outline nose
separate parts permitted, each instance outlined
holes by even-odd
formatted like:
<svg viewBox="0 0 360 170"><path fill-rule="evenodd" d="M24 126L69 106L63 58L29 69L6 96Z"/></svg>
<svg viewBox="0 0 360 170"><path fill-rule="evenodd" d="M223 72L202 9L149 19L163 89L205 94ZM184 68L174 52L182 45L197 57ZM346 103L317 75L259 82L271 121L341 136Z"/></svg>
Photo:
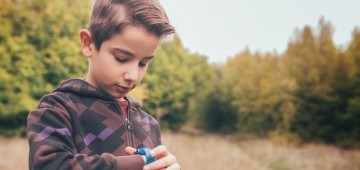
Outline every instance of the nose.
<svg viewBox="0 0 360 170"><path fill-rule="evenodd" d="M136 66L130 66L128 67L127 67L125 72L123 76L124 76L124 80L127 82L134 83L132 82L137 82L139 78L139 68Z"/></svg>

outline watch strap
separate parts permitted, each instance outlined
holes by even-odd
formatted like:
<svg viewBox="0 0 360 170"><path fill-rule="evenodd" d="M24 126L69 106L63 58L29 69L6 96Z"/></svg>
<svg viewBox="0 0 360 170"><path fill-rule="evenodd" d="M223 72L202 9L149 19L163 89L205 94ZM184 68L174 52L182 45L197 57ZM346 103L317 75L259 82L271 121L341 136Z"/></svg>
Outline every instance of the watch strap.
<svg viewBox="0 0 360 170"><path fill-rule="evenodd" d="M143 155L146 156L146 161L145 163L146 165L151 163L155 161L156 159L156 158L151 156L150 153L150 149L148 148L139 148L137 149L136 149L134 153L139 155Z"/></svg>

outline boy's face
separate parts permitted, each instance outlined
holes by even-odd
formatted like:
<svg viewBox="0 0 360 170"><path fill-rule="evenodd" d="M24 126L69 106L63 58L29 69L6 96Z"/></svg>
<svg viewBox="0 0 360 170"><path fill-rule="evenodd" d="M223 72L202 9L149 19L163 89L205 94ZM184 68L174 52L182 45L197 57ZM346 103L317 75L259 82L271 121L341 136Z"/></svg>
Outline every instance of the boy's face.
<svg viewBox="0 0 360 170"><path fill-rule="evenodd" d="M86 81L95 86L103 90L116 99L120 99L139 84L143 77L147 69L147 66L149 62L154 56L155 51L161 39L154 34L149 32L141 26L133 27L135 26L129 26L120 33L114 35L109 39L103 42L98 52L92 42L88 49L85 53L83 44L83 53L88 57L89 63L89 69Z"/></svg>

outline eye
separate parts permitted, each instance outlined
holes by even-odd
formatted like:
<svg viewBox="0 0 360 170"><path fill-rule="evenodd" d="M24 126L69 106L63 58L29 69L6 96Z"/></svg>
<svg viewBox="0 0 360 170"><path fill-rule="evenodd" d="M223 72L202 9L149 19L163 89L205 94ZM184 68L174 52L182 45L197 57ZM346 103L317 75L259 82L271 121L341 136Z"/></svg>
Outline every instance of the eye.
<svg viewBox="0 0 360 170"><path fill-rule="evenodd" d="M146 58L142 60L141 60L139 64L140 67L146 67L150 62L152 58Z"/></svg>
<svg viewBox="0 0 360 170"><path fill-rule="evenodd" d="M127 58L117 57L115 55L114 59L115 57L115 60L121 63L123 63L127 61L128 59Z"/></svg>
<svg viewBox="0 0 360 170"><path fill-rule="evenodd" d="M140 62L139 65L141 67L146 67L148 64L148 62Z"/></svg>

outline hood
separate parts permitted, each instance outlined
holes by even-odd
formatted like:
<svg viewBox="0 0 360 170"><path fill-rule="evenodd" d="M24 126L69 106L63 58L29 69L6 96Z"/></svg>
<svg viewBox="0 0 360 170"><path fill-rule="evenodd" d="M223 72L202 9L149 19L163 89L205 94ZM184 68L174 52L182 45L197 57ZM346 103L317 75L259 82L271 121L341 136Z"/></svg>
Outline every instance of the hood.
<svg viewBox="0 0 360 170"><path fill-rule="evenodd" d="M59 87L53 91L56 92L72 93L82 97L93 98L109 101L116 101L114 98L102 90L98 88L93 86L84 80L82 79L70 79L61 83ZM125 99L129 101L130 105L131 105L137 108L142 104L138 101L128 96L125 96Z"/></svg>

